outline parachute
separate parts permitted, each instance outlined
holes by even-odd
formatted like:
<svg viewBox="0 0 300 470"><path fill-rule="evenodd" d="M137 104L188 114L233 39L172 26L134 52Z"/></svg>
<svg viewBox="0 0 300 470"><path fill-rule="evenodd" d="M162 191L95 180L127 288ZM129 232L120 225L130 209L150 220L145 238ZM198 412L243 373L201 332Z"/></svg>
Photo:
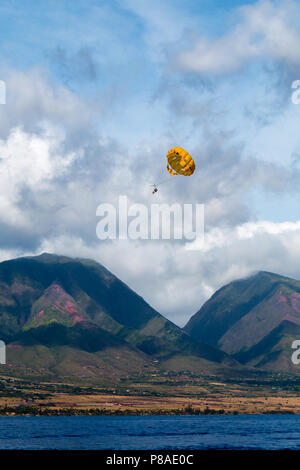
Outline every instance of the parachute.
<svg viewBox="0 0 300 470"><path fill-rule="evenodd" d="M180 175L189 176L193 174L195 170L195 163L193 159L185 149L178 147L174 147L168 151L167 158L167 168L168 172L172 175Z"/></svg>
<svg viewBox="0 0 300 470"><path fill-rule="evenodd" d="M192 157L187 151L182 148L178 147L174 147L168 151L167 156L167 168L168 172L172 175L178 175L189 176L193 174L195 170L195 163ZM172 179L169 178L162 181L157 184L152 184L153 188L152 195L156 194L160 185L168 182Z"/></svg>

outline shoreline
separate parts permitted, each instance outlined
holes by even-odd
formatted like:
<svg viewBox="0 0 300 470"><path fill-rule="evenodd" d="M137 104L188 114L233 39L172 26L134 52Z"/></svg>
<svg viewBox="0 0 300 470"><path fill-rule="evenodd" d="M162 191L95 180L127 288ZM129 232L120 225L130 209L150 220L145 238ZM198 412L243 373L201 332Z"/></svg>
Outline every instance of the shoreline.
<svg viewBox="0 0 300 470"><path fill-rule="evenodd" d="M162 409L154 410L129 410L131 409L122 410L118 409L112 410L97 408L84 409L72 408L47 408L36 406L18 406L14 407L8 406L6 407L0 407L0 417L11 416L206 416L210 415L225 416L246 415L244 416L257 415L298 415L300 414L293 411L284 409L280 410L268 410L250 413L240 412L236 410L232 411L221 409L216 410L208 407L203 410L195 408L189 407L185 409L180 409L166 410Z"/></svg>

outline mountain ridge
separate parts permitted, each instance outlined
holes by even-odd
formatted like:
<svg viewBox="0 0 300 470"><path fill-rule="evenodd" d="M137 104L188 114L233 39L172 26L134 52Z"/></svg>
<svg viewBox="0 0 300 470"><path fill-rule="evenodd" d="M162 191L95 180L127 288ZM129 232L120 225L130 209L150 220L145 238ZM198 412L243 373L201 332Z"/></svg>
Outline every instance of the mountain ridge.
<svg viewBox="0 0 300 470"><path fill-rule="evenodd" d="M219 348L231 355L244 364L248 366L283 369L292 351L285 340L285 350L277 348L278 353L276 361L271 358L255 362L252 356L259 350L262 356L262 345L268 346L270 337L277 338L278 342L283 342L282 335L287 335L287 329L283 328L280 338L277 334L281 325L288 321L291 325L288 330L289 338L294 327L295 337L298 333L296 326L300 324L300 281L284 276L266 271L261 271L249 277L231 282L217 291L190 319L183 329L192 336L200 340L205 337L208 344ZM294 367L289 365L288 369L298 373Z"/></svg>
<svg viewBox="0 0 300 470"><path fill-rule="evenodd" d="M174 356L184 357L187 369L192 358L198 358L199 367L215 369L218 364L227 367L237 363L235 359L216 348L194 339L154 309L141 297L100 264L90 260L73 258L45 253L36 257L26 257L0 262L0 337L8 342L8 361L14 355L13 363L22 364L22 356L33 358L39 369L41 364L50 364L48 358L53 356L53 351L60 351L58 355L64 363L64 354L69 358L70 370L76 370L71 358L80 356L79 351L84 352L91 364L103 358L108 362L107 351L111 348L114 357L121 356L116 351L123 348L134 363L146 368L156 360L162 365ZM90 341L96 349L91 351L87 348ZM30 369L30 361L25 363L23 359L24 367ZM126 363L123 364L122 374L126 374ZM93 373L103 373L97 367ZM40 356L36 358L36 350L40 350ZM55 365L54 370L61 370ZM127 366L132 372L132 366Z"/></svg>

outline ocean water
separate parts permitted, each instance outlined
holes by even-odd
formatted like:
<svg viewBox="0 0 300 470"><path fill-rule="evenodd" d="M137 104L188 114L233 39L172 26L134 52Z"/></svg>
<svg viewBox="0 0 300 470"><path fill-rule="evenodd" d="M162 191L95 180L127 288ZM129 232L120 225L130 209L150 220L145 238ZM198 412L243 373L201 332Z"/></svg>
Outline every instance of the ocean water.
<svg viewBox="0 0 300 470"><path fill-rule="evenodd" d="M123 450L130 449L190 449L300 449L300 416L294 415L242 415L238 416L94 416L46 417L0 417L0 449L113 449Z"/></svg>

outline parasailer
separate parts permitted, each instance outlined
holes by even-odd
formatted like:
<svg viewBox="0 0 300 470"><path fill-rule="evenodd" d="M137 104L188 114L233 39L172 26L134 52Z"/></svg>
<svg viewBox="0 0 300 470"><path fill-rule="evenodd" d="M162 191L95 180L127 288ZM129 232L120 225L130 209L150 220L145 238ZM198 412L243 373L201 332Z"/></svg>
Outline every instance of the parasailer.
<svg viewBox="0 0 300 470"><path fill-rule="evenodd" d="M189 176L193 174L195 170L195 163L192 157L187 151L180 147L175 147L170 149L167 155L167 168L168 172L172 175L178 175Z"/></svg>
<svg viewBox="0 0 300 470"><path fill-rule="evenodd" d="M193 174L195 170L195 163L192 157L187 151L180 147L174 147L168 151L167 156L167 168L168 172L172 175L178 175L189 176ZM166 179L159 183L158 185L154 184L152 185L154 188L152 192L153 196L158 190L158 186L163 183L164 183L170 180Z"/></svg>

